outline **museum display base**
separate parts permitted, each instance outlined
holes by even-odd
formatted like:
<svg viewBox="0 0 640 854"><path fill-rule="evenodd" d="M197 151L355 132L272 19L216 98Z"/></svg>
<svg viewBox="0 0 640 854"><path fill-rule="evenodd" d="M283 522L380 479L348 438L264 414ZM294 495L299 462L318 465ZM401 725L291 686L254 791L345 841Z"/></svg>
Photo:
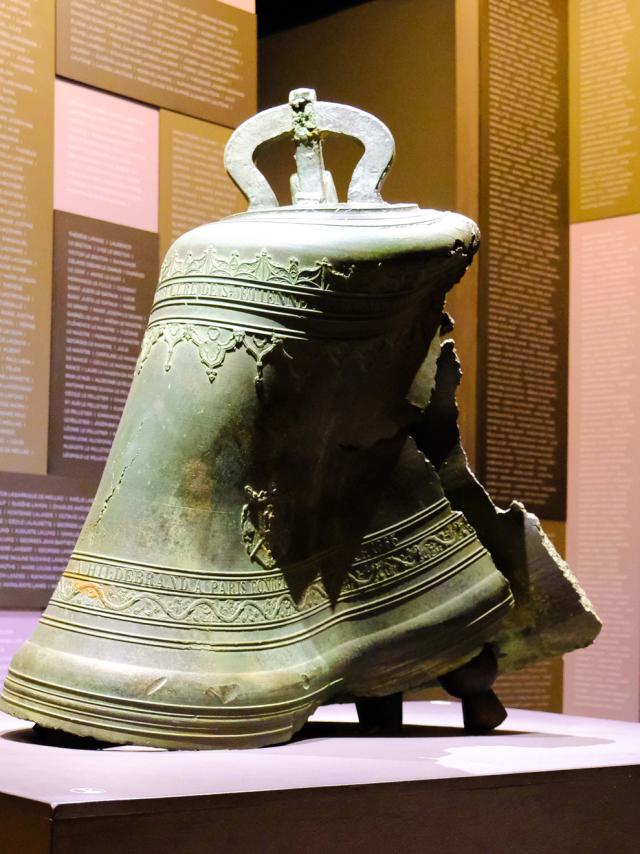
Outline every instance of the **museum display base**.
<svg viewBox="0 0 640 854"><path fill-rule="evenodd" d="M455 703L407 702L403 737L360 737L353 705L322 707L294 742L281 746L243 751L175 752L137 747L119 747L100 750L51 746L38 743L29 724L0 714L0 853L111 854L118 851L139 854L213 854L217 852L393 852L504 854L586 852L637 852L640 829L640 724L514 710L496 733L476 737L463 734L460 707Z"/></svg>

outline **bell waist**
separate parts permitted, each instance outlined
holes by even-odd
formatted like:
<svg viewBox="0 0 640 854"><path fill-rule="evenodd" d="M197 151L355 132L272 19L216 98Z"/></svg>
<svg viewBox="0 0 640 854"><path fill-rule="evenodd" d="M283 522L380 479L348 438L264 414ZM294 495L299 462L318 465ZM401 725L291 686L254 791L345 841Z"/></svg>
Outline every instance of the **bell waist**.
<svg viewBox="0 0 640 854"><path fill-rule="evenodd" d="M454 284L464 271L467 260L455 252L447 257L433 258L421 268L395 269L387 275L380 265L370 269L344 265L339 269L325 259L305 270L271 273L288 269L272 264L257 270L254 277L249 269L223 270L207 270L206 265L164 263L150 318L150 325L175 321L180 322L221 325L266 334L280 334L292 337L364 337L381 334L399 317L416 310L416 304L432 294L441 294Z"/></svg>

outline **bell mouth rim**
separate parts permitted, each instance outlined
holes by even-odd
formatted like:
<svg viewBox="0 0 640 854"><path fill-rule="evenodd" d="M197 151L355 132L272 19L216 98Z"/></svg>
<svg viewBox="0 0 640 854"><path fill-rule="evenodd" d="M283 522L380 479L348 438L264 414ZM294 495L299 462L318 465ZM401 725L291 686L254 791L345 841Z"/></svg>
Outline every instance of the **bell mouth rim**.
<svg viewBox="0 0 640 854"><path fill-rule="evenodd" d="M245 222L265 222L292 225L355 227L385 227L395 225L417 225L437 223L452 217L461 217L454 212L422 207L415 203L381 204L364 204L335 203L321 206L315 205L311 206L294 205L251 209L231 215L217 221L214 225L233 224Z"/></svg>

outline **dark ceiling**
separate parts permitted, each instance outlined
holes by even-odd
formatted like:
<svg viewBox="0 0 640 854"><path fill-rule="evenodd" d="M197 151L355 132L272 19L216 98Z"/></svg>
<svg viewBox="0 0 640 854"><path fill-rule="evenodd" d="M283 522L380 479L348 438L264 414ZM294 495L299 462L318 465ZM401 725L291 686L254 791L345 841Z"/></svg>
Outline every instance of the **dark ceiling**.
<svg viewBox="0 0 640 854"><path fill-rule="evenodd" d="M272 0L256 0L256 9L258 20L258 36L265 36L276 32L307 23L350 7L360 5L368 0L306 0L296 3L285 3Z"/></svg>

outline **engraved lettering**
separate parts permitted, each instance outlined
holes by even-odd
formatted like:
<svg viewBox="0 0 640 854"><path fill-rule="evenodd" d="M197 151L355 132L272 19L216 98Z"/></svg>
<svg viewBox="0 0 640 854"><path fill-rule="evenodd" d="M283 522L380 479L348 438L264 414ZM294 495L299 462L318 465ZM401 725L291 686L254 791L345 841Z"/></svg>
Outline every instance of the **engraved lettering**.
<svg viewBox="0 0 640 854"><path fill-rule="evenodd" d="M240 576L236 579L173 577L170 572L162 573L142 568L123 568L72 559L66 574L61 579L51 602L62 604L75 601L83 607L155 619L170 619L182 623L215 626L271 623L292 618L296 615L330 607L328 596L320 579L313 581L297 603L290 596L284 576L277 570L272 576L255 578ZM475 540L473 529L460 514L454 514L447 524L418 538L398 544L395 536L384 536L368 544L366 553L380 555L356 563L347 576L340 598L364 594L382 584L398 580ZM175 587L180 595L160 592ZM124 580L131 587L118 587L118 582ZM108 583L97 585L94 580L103 580Z"/></svg>

